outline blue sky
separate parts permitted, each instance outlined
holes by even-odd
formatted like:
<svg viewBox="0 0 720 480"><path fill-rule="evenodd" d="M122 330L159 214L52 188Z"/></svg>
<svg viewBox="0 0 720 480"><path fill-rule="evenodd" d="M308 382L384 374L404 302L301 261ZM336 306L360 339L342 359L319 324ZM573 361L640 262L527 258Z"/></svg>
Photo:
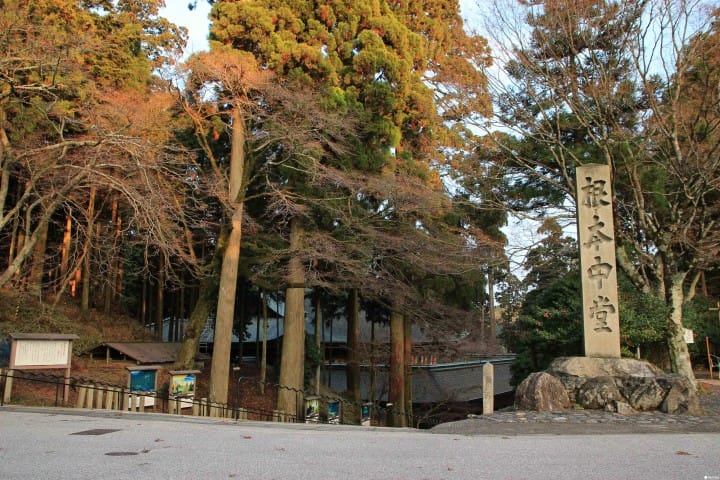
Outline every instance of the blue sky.
<svg viewBox="0 0 720 480"><path fill-rule="evenodd" d="M188 8L189 0L166 0L166 8L161 10L161 15L173 23L188 28L190 34L185 52L186 56L193 53L204 50L208 48L207 38L209 21L208 16L210 10L210 6L206 0L197 0L197 8L191 11Z"/></svg>

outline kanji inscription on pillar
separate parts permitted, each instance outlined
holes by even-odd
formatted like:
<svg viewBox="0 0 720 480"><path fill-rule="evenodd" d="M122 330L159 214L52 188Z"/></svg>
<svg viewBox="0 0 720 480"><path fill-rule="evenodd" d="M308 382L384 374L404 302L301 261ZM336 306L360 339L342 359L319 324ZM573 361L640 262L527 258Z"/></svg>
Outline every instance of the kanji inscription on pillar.
<svg viewBox="0 0 720 480"><path fill-rule="evenodd" d="M587 164L576 169L577 189L577 218L583 301L584 347L586 357L620 357L619 315L611 186L609 165Z"/></svg>

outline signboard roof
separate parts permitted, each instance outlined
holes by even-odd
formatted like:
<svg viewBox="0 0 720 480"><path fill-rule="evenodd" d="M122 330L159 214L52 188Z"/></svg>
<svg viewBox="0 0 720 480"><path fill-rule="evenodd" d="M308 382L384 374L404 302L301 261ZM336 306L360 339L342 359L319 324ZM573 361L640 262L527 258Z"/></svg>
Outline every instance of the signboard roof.
<svg viewBox="0 0 720 480"><path fill-rule="evenodd" d="M77 335L71 334L62 334L40 333L11 333L10 335L11 339L16 340L76 340L80 338Z"/></svg>

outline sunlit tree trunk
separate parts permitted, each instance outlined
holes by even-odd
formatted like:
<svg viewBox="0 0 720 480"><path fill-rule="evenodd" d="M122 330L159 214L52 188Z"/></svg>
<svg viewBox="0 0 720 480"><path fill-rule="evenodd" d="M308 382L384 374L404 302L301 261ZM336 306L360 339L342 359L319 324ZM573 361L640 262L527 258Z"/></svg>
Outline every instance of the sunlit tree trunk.
<svg viewBox="0 0 720 480"><path fill-rule="evenodd" d="M212 280L204 280L201 290L196 303L191 313L185 333L185 336L175 364L178 369L190 369L194 368L195 358L199 346L200 336L207 321L210 309L211 300L208 295L212 289L211 284Z"/></svg>
<svg viewBox="0 0 720 480"><path fill-rule="evenodd" d="M61 256L61 261L59 275L60 279L64 280L68 274L69 262L72 237L72 218L69 213L66 217L66 222L63 237Z"/></svg>
<svg viewBox="0 0 720 480"><path fill-rule="evenodd" d="M677 373L685 377L695 385L695 376L693 371L687 344L685 340L684 332L682 307L684 303L684 283L687 273L678 273L671 278L669 289L671 310L668 325L669 332L667 342L673 372Z"/></svg>
<svg viewBox="0 0 720 480"><path fill-rule="evenodd" d="M83 249L82 291L81 296L81 310L86 312L89 308L91 269L91 261L93 245L92 241L93 239L95 215L95 203L97 191L97 187L91 187L88 203L86 236Z"/></svg>
<svg viewBox="0 0 720 480"><path fill-rule="evenodd" d="M288 281L289 285L286 291L284 335L282 351L279 384L284 388L280 388L278 395L277 409L286 413L295 414L298 408L296 390L303 389L305 332L304 297L304 272L301 259L293 253L298 251L301 246L303 231L299 220L295 219L291 221L290 246L291 257L289 261Z"/></svg>
<svg viewBox="0 0 720 480"><path fill-rule="evenodd" d="M223 254L219 288L209 390L209 396L212 402L227 403L233 325L242 233L243 201L241 197L245 155L244 151L245 137L245 126L243 116L239 108L234 108L232 120L232 136L229 187L230 207L232 211L229 234Z"/></svg>
<svg viewBox="0 0 720 480"><path fill-rule="evenodd" d="M28 282L28 289L31 294L39 296L42 294L42 288L45 266L45 257L47 245L48 233L48 222L43 222L38 225L35 234L37 238L33 250L31 261L31 270Z"/></svg>
<svg viewBox="0 0 720 480"><path fill-rule="evenodd" d="M5 206L10 184L10 167L12 159L11 154L11 145L5 129L6 121L7 117L5 108L0 107L0 221L5 217Z"/></svg>
<svg viewBox="0 0 720 480"><path fill-rule="evenodd" d="M23 242L22 247L18 249L16 254L6 270L0 274L0 287L4 286L10 279L14 277L24 262L35 250L36 243L40 240L43 235L43 231L48 224L52 215L59 207L62 198L58 196L48 204L46 208L37 220L37 226L27 238Z"/></svg>
<svg viewBox="0 0 720 480"><path fill-rule="evenodd" d="M117 294L117 278L119 273L120 255L119 251L121 232L121 218L118 211L119 205L117 196L113 196L111 220L113 228L113 236L111 252L108 258L108 270L104 303L104 313L109 314Z"/></svg>
<svg viewBox="0 0 720 480"><path fill-rule="evenodd" d="M8 267L13 261L15 256L15 252L22 248L21 241L21 232L19 232L19 222L17 216L13 222L13 226L11 234L10 243L8 251Z"/></svg>

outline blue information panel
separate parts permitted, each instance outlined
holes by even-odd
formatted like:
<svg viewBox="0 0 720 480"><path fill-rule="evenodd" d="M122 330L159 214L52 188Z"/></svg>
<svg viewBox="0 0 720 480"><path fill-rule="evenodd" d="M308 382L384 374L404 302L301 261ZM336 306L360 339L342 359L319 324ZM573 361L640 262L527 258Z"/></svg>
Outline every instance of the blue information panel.
<svg viewBox="0 0 720 480"><path fill-rule="evenodd" d="M130 392L155 392L156 378L156 370L132 370L130 373Z"/></svg>

